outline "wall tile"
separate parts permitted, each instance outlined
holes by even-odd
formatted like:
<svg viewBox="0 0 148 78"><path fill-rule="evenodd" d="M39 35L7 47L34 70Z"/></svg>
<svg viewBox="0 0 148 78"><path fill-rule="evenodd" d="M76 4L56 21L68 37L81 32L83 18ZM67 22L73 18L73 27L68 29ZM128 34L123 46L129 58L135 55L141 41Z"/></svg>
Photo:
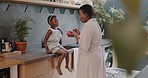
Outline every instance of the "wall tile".
<svg viewBox="0 0 148 78"><path fill-rule="evenodd" d="M29 7L26 7L26 12L31 13L36 13L34 6L35 8L35 6L30 5L26 5Z"/></svg>
<svg viewBox="0 0 148 78"><path fill-rule="evenodd" d="M24 11L26 7L27 6L23 4L19 4L11 3L9 9L8 7L8 11L13 11L24 12Z"/></svg>
<svg viewBox="0 0 148 78"><path fill-rule="evenodd" d="M65 9L64 15L70 15L69 9Z"/></svg>
<svg viewBox="0 0 148 78"><path fill-rule="evenodd" d="M55 8L55 9L53 14L60 15L61 13L60 14L59 8Z"/></svg>
<svg viewBox="0 0 148 78"><path fill-rule="evenodd" d="M11 23L11 20L17 18L23 17L23 16L27 17L31 17L33 20L34 18L35 24L30 22L29 25L29 26L33 28L32 29L29 34L27 38L25 39L28 41L29 45L36 44L41 44L41 42L43 39L47 31L50 26L51 25L48 25L47 21L47 17L52 14L54 14L58 17L59 21L59 27L63 32L64 34L62 38L63 44L72 43L70 42L75 42L74 40L76 39L72 38L68 38L66 34L67 29L68 30L73 30L71 29L75 27L76 26L78 26L79 22L78 20L77 22L77 15L79 14L75 14L78 12L74 12L74 14L71 14L69 10L70 9L55 8L47 7L43 6L41 11L41 7L40 6L26 5L20 4L16 4L12 3L12 5L11 3L7 12L5 11L0 10L0 21L2 21L2 23L0 23L0 28L0 32L3 33L8 36L10 34L8 33L7 33L9 30L8 26L12 26L15 25ZM13 33L12 33L9 39L12 40L16 39L16 35L15 37ZM7 32L1 31L1 30L2 29L6 31ZM8 3L6 4L4 3L3 5L8 5ZM3 8L5 8L4 6ZM26 8L26 12L25 10Z"/></svg>
<svg viewBox="0 0 148 78"><path fill-rule="evenodd" d="M25 9L27 5L23 4L16 4L16 6L19 12L24 12Z"/></svg>
<svg viewBox="0 0 148 78"><path fill-rule="evenodd" d="M60 13L63 14L65 13L65 8L59 8Z"/></svg>
<svg viewBox="0 0 148 78"><path fill-rule="evenodd" d="M49 13L54 13L55 8L53 7L47 7Z"/></svg>
<svg viewBox="0 0 148 78"><path fill-rule="evenodd" d="M74 9L69 9L70 14L74 14L75 9L74 11Z"/></svg>
<svg viewBox="0 0 148 78"><path fill-rule="evenodd" d="M42 9L42 6L33 6L35 10L36 13L41 13Z"/></svg>
<svg viewBox="0 0 148 78"><path fill-rule="evenodd" d="M3 12L1 11L6 11L6 9L11 5L8 3L0 3L0 11Z"/></svg>
<svg viewBox="0 0 148 78"><path fill-rule="evenodd" d="M49 14L47 7L43 7L41 13L44 14Z"/></svg>

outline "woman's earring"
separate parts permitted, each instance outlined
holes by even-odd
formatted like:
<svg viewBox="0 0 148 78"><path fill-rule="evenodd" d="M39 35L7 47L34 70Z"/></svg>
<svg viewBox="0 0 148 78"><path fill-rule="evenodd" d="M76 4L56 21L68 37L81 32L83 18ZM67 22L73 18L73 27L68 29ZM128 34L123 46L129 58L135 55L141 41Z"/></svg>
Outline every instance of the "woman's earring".
<svg viewBox="0 0 148 78"><path fill-rule="evenodd" d="M85 17L88 17L87 13L86 15L85 13Z"/></svg>

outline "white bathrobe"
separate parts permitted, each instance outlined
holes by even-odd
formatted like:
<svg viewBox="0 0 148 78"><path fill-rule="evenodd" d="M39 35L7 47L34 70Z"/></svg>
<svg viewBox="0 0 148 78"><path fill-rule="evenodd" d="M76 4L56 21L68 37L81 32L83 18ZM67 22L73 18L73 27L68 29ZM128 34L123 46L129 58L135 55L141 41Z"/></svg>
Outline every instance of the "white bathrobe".
<svg viewBox="0 0 148 78"><path fill-rule="evenodd" d="M91 19L85 23L83 27L80 35L79 46L79 53L78 60L77 69L76 78L106 78L105 68L104 63L104 59L103 52L101 46L101 42L102 38L101 34L101 30L98 23L97 23L96 19L92 18L94 19Z"/></svg>

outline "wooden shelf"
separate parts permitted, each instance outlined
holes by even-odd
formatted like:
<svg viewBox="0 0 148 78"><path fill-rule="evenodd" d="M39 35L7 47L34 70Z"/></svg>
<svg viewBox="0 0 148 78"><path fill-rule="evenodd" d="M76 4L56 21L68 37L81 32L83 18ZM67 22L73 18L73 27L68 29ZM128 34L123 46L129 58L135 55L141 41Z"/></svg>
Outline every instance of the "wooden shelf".
<svg viewBox="0 0 148 78"><path fill-rule="evenodd" d="M48 6L62 8L66 8L79 9L79 7L81 6L72 4L60 3L56 2L42 1L38 1L24 0L0 0L0 2L6 2L15 3L26 4L33 5L44 6Z"/></svg>

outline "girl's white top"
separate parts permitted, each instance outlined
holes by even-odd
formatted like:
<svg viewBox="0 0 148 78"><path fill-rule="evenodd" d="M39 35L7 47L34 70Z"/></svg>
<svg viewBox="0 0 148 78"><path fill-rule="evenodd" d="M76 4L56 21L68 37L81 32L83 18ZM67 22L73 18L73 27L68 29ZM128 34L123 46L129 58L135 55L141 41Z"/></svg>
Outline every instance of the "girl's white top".
<svg viewBox="0 0 148 78"><path fill-rule="evenodd" d="M51 49L60 45L59 42L62 36L60 31L56 29L49 28L52 32L52 33L49 38L47 44L49 49Z"/></svg>

